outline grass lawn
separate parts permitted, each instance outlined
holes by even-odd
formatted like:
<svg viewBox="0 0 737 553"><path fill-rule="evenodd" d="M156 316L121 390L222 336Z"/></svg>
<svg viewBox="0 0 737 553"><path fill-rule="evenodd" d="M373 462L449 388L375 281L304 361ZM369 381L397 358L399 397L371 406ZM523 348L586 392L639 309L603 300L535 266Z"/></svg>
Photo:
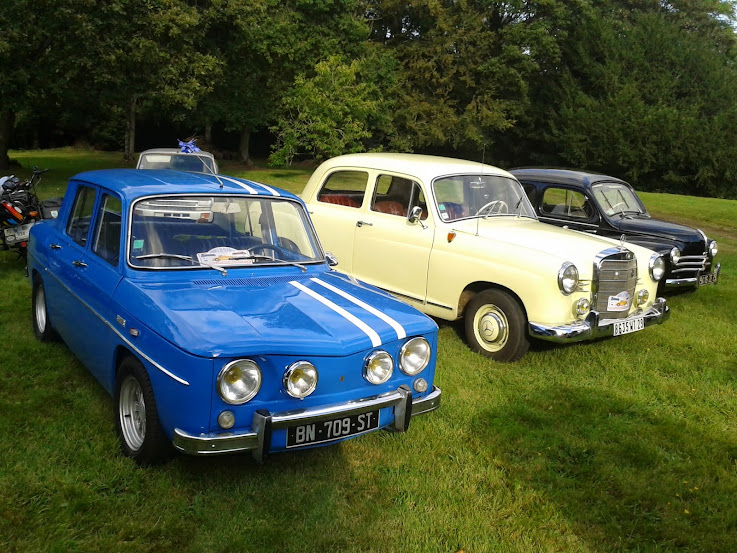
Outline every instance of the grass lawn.
<svg viewBox="0 0 737 553"><path fill-rule="evenodd" d="M344 551L469 552L732 552L737 551L737 279L737 202L656 194L641 195L652 214L698 226L718 240L723 271L718 285L668 297L673 314L666 324L624 337L562 347L537 342L526 357L514 364L497 364L467 350L459 325L441 323L436 383L444 390L441 409L413 420L408 434L374 433L335 446L273 456L259 467L246 455L200 458L180 456L162 467L140 469L117 452L111 399L63 344L39 344L31 329L30 292L22 261L4 251L0 253L0 546L1 552L303 552ZM120 154L60 150L10 153L24 166L18 174L29 174L31 165L53 168L42 180L40 196L61 195L68 176L85 169L122 166ZM300 192L310 173L303 169L245 169L226 164L221 171Z"/></svg>

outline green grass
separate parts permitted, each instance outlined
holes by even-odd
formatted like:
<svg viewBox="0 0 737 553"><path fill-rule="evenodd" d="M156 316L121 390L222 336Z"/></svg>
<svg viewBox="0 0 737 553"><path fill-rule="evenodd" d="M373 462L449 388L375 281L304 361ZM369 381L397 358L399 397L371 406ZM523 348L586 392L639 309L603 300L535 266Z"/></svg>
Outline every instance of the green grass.
<svg viewBox="0 0 737 553"><path fill-rule="evenodd" d="M735 315L737 308L737 242L735 202L650 194L643 200L655 215L673 214L683 221L710 230L720 242L723 273L719 285L669 297L673 314L667 324L624 337L563 347L537 343L522 361L509 365L496 364L467 350L458 325L441 323L437 383L444 391L440 410L413 420L408 434L375 433L331 447L273 456L261 467L245 455L208 458L178 457L163 467L140 469L117 452L111 399L62 344L38 344L31 331L30 291L21 262L4 253L0 259L0 551L260 552L363 551L572 552L647 551L734 552L737 548L737 357ZM66 174L114 163L115 155L55 151L11 154ZM309 170L243 170L225 165L224 171L300 192Z"/></svg>

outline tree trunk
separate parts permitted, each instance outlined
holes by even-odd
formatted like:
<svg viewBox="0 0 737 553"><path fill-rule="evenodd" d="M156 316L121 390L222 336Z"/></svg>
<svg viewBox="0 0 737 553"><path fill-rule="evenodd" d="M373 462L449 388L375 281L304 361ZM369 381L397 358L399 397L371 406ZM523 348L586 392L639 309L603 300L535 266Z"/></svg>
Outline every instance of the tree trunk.
<svg viewBox="0 0 737 553"><path fill-rule="evenodd" d="M136 99L135 97L131 99L126 124L126 129L124 145L124 160L128 161L132 161L135 151L135 136L136 114Z"/></svg>
<svg viewBox="0 0 737 553"><path fill-rule="evenodd" d="M250 133L251 131L249 126L243 126L241 130L239 151L241 159L243 163L250 167L254 166L253 162L250 156Z"/></svg>
<svg viewBox="0 0 737 553"><path fill-rule="evenodd" d="M205 143L209 146L207 147L212 147L212 123L209 121L205 123L204 135L205 141Z"/></svg>
<svg viewBox="0 0 737 553"><path fill-rule="evenodd" d="M8 110L0 112L0 170L6 170L10 168L10 161L8 156L8 152L13 132L15 119L15 113L11 111Z"/></svg>

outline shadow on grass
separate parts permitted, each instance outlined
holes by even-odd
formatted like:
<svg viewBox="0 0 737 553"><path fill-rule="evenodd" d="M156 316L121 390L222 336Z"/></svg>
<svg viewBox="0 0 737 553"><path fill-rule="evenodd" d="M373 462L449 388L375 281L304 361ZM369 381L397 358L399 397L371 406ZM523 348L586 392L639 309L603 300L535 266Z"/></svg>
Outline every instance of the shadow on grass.
<svg viewBox="0 0 737 553"><path fill-rule="evenodd" d="M737 445L731 435L697 421L660 414L653 408L601 390L577 387L556 387L526 395L526 401L507 404L480 412L472 422L481 447L500 460L516 484L533 490L568 521L578 538L590 544L592 550L658 551L674 549L692 551L737 551L737 510L735 506Z"/></svg>

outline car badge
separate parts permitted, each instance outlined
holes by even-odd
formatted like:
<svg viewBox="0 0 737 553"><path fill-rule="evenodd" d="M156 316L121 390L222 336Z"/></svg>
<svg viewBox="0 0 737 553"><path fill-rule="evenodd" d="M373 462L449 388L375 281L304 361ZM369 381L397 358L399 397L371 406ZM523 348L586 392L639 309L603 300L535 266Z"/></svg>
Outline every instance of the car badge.
<svg viewBox="0 0 737 553"><path fill-rule="evenodd" d="M624 234L623 233L620 237L620 243L619 248L620 250L624 250L625 248L626 239L626 235Z"/></svg>

